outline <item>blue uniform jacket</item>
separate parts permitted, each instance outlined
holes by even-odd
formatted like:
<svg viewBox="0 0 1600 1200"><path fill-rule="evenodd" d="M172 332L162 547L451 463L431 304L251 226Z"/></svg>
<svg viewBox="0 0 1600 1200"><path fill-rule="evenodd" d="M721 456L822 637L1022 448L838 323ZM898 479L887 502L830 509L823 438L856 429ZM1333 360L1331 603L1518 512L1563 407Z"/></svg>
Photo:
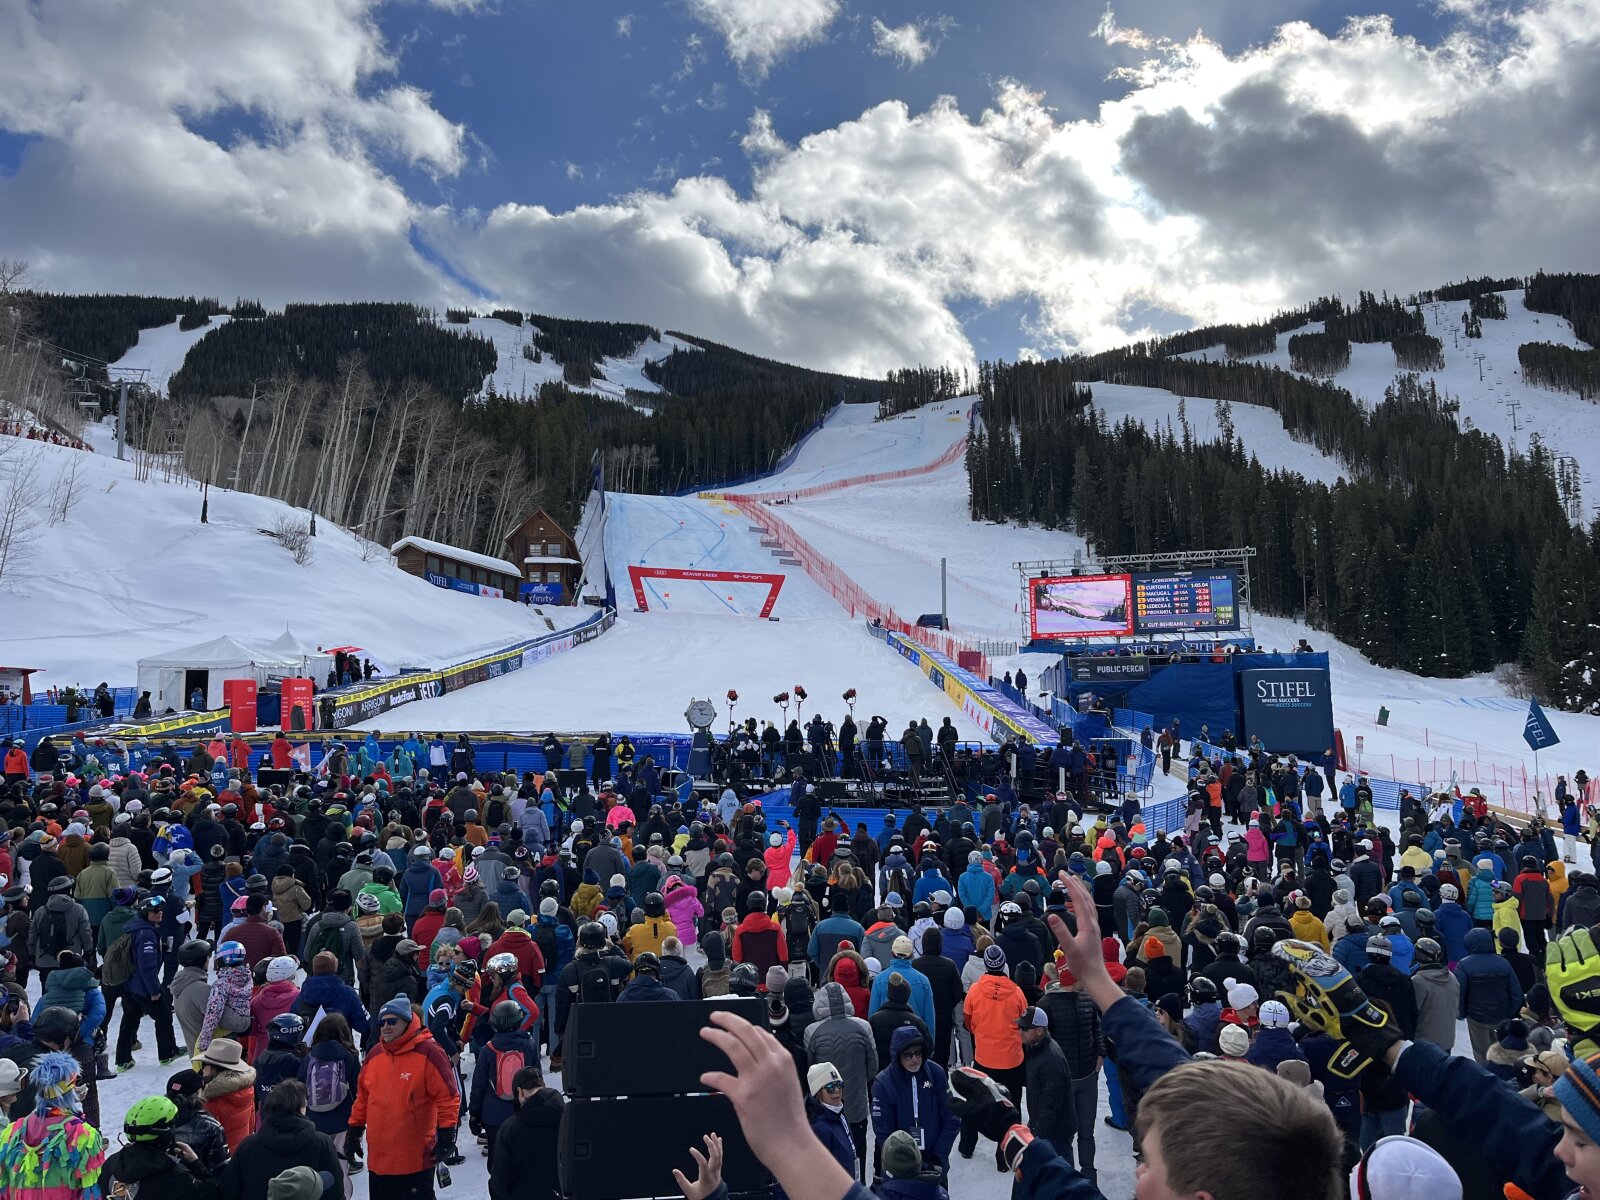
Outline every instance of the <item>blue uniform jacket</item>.
<svg viewBox="0 0 1600 1200"><path fill-rule="evenodd" d="M928 1059L915 1075L908 1074L899 1063L899 1051L908 1042L923 1036L912 1026L903 1026L891 1036L891 1064L876 1076L872 1085L871 1115L876 1143L880 1147L890 1134L898 1130L905 1130L921 1137L919 1143L925 1157L946 1166L961 1123L948 1104L946 1071Z"/></svg>
<svg viewBox="0 0 1600 1200"><path fill-rule="evenodd" d="M894 959L873 980L869 1001L869 1015L877 1011L887 999L888 982L891 976L897 974L903 976L907 981L911 989L910 1002L912 1010L923 1022L930 1031L936 1028L934 1003L930 983L922 973L905 960Z"/></svg>

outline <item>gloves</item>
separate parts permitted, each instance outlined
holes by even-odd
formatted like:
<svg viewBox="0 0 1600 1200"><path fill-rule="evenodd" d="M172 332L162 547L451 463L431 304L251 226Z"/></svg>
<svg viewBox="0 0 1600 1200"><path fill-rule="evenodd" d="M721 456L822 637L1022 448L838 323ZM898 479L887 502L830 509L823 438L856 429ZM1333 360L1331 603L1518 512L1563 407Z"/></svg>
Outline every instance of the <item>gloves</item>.
<svg viewBox="0 0 1600 1200"><path fill-rule="evenodd" d="M1020 1114L1001 1086L989 1076L971 1067L952 1068L948 1076L948 1091L952 1110L966 1121L972 1122L984 1137L997 1142L1005 1138L1009 1129L1020 1122Z"/></svg>
<svg viewBox="0 0 1600 1200"><path fill-rule="evenodd" d="M348 1160L352 1161L361 1157L364 1132L364 1127L360 1126L347 1128L343 1151L343 1156Z"/></svg>
<svg viewBox="0 0 1600 1200"><path fill-rule="evenodd" d="M1546 949L1546 981L1552 997L1572 1036L1574 1055L1584 1058L1600 1049L1600 953L1589 928L1580 926L1552 941Z"/></svg>
<svg viewBox="0 0 1600 1200"><path fill-rule="evenodd" d="M436 1133L436 1154L437 1160L447 1166L459 1165L465 1161L465 1157L458 1152L456 1144L456 1127L440 1127Z"/></svg>
<svg viewBox="0 0 1600 1200"><path fill-rule="evenodd" d="M1007 1130L1000 1143L999 1152L1007 1170L1015 1172L1018 1168L1022 1155L1034 1139L1031 1131L1025 1125L1017 1124Z"/></svg>
<svg viewBox="0 0 1600 1200"><path fill-rule="evenodd" d="M1386 1012L1371 1003L1344 965L1312 943L1290 939L1275 943L1272 953L1289 966L1295 985L1295 993L1283 993L1286 1002L1302 1024L1349 1044L1356 1053L1351 1055L1341 1045L1329 1067L1349 1079L1373 1061L1382 1061L1390 1048L1403 1039Z"/></svg>

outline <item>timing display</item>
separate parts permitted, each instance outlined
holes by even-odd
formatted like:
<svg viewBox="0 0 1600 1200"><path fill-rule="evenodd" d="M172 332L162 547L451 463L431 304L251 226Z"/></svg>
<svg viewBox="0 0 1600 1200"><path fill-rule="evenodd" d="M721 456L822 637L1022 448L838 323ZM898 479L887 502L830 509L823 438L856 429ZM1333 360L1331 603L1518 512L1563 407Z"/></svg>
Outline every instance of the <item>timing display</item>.
<svg viewBox="0 0 1600 1200"><path fill-rule="evenodd" d="M1132 575L1133 624L1135 632L1144 633L1197 630L1238 630L1238 574L1231 570L1216 570L1139 573Z"/></svg>

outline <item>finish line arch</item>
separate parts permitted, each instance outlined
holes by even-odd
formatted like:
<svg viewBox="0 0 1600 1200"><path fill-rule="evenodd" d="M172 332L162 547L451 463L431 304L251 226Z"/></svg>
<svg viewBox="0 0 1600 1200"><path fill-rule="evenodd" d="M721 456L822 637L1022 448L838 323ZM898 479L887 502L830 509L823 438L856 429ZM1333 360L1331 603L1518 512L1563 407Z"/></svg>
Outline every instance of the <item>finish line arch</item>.
<svg viewBox="0 0 1600 1200"><path fill-rule="evenodd" d="M765 584L769 590L759 614L762 619L770 616L786 577L778 573L761 573L644 566L629 564L628 571L638 611L649 611L648 600L644 584L646 578L680 579L694 581Z"/></svg>

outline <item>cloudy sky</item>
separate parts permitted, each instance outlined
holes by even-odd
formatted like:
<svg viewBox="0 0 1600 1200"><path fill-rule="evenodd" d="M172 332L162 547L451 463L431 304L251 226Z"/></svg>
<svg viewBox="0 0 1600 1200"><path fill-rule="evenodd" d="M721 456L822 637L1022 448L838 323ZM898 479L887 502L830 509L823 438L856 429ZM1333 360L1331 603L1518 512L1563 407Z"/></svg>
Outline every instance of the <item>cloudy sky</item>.
<svg viewBox="0 0 1600 1200"><path fill-rule="evenodd" d="M257 296L265 301L362 297L484 303L684 329L793 362L873 374L894 366L1092 348L1210 320L1253 318L1330 291L1408 290L1474 274L1600 268L1600 0L1272 0L996 0L921 4L891 0L53 0L0 0L0 253L27 258L50 288Z"/></svg>

